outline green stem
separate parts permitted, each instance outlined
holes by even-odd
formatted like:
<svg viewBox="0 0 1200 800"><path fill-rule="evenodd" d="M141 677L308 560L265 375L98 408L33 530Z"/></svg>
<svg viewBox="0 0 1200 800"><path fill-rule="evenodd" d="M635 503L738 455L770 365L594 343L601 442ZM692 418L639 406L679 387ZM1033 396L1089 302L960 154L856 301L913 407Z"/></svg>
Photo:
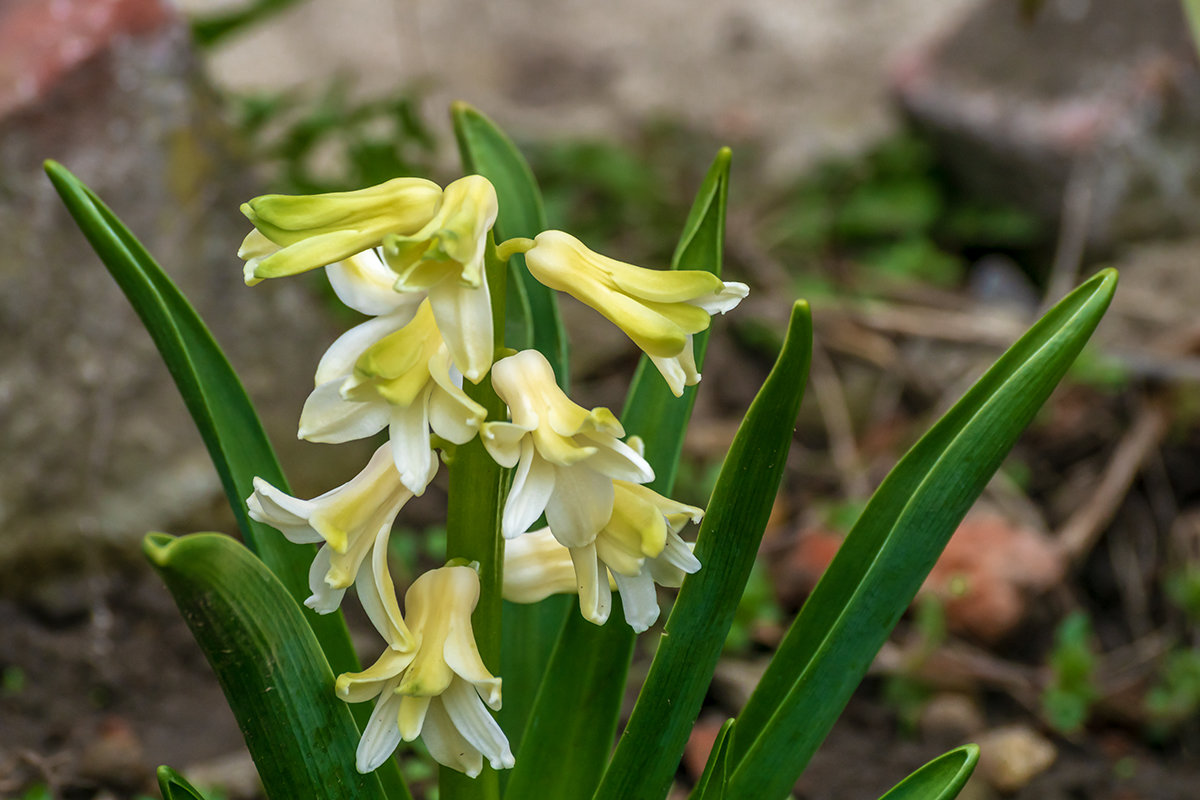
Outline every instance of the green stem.
<svg viewBox="0 0 1200 800"><path fill-rule="evenodd" d="M529 238L517 237L505 241L499 244L496 248L496 255L499 260L506 262L515 254L522 254L528 252L534 245L534 240Z"/></svg>
<svg viewBox="0 0 1200 800"><path fill-rule="evenodd" d="M501 642L501 608L503 545L500 528L502 509L507 494L509 475L488 454L480 439L476 438L456 449L449 468L449 496L447 516L447 558L464 558L478 563L481 586L480 598L472 619L476 642L484 662L493 673L499 670ZM439 775L440 797L444 800L499 800L499 783L497 774L485 764L483 773L474 781L450 769L441 769ZM503 348L506 263L497 256L494 242L489 241L486 267L492 307L495 351L498 356ZM505 419L506 409L487 376L477 385L465 383L466 394L486 408L488 419Z"/></svg>

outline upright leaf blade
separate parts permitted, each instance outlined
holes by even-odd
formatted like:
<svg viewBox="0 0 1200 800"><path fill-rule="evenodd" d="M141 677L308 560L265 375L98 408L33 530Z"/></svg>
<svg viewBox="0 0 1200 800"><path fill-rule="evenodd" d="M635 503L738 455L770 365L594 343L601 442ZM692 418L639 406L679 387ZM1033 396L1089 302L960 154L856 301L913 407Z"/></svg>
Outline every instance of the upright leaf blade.
<svg viewBox="0 0 1200 800"><path fill-rule="evenodd" d="M655 470L655 479L649 486L662 494L669 493L673 486L686 430L699 386L685 387L683 397L675 397L651 360L643 354L638 365L621 418L627 433L643 437L645 444L645 456ZM721 148L697 193L672 260L672 269L706 270L720 276L722 271L731 152L729 148ZM693 336L696 364L702 367L709 334L707 330Z"/></svg>
<svg viewBox="0 0 1200 800"><path fill-rule="evenodd" d="M162 800L206 800L201 792L195 788L172 768L164 765L157 768L156 775Z"/></svg>
<svg viewBox="0 0 1200 800"><path fill-rule="evenodd" d="M636 636L623 620L620 606L615 603L608 624L596 627L571 608L556 632L558 642L537 695L531 726L524 739L509 784L509 797L584 797L596 787L611 749ZM645 455L657 474L649 487L668 495L673 487L684 432L693 406L696 387L687 387L683 398L675 398L649 359L643 356L620 417L627 432L645 439ZM689 214L673 260L674 269L704 269L721 274L730 151L721 149L701 186ZM696 363L702 366L707 333L695 336ZM563 620L558 599L540 613ZM542 768L549 758L557 765L553 771ZM562 741L573 742L564 759ZM566 707L574 712L564 716Z"/></svg>
<svg viewBox="0 0 1200 800"><path fill-rule="evenodd" d="M483 114L465 103L457 102L452 105L451 115L464 170L486 177L496 187L500 210L495 225L497 240L534 237L546 228L546 220L539 188L529 166L508 136ZM509 261L518 289L525 296L512 304L516 311L525 303L532 329L532 346L543 354L551 364L560 385L566 390L568 377L568 347L555 294L534 279L525 266L523 255L515 255Z"/></svg>
<svg viewBox="0 0 1200 800"><path fill-rule="evenodd" d="M632 714L597 793L596 800L661 800L666 794L706 692L752 566L782 477L811 358L812 331L809 307L802 300L794 305L785 342L776 362L742 422L727 455L694 548L703 568L685 579L664 630L655 657ZM752 797L732 792L731 797Z"/></svg>
<svg viewBox="0 0 1200 800"><path fill-rule="evenodd" d="M690 800L724 800L727 781L727 763L728 745L734 723L734 719L728 719L720 728L715 739L703 772L690 796Z"/></svg>
<svg viewBox="0 0 1200 800"><path fill-rule="evenodd" d="M598 783L615 736L625 682L625 672L633 652L634 638L624 620L620 597L615 596L609 622L599 627L583 619L576 607L570 607L545 677L540 686L521 750L506 786L505 797L520 800L528 798L584 798Z"/></svg>
<svg viewBox="0 0 1200 800"><path fill-rule="evenodd" d="M952 800L956 798L973 772L980 755L978 745L968 744L937 757L914 772L882 796L879 800Z"/></svg>
<svg viewBox="0 0 1200 800"><path fill-rule="evenodd" d="M913 597L963 516L1084 345L1107 308L1116 286L1116 273L1107 269L1070 294L1031 328L903 458L881 485L786 635L762 680L737 720L731 755L737 765L729 787L734 797L784 797L837 718L877 652Z"/></svg>
<svg viewBox="0 0 1200 800"><path fill-rule="evenodd" d="M309 595L308 571L316 549L289 543L279 532L248 517L245 500L253 492L252 481L257 475L286 491L287 483L259 419L236 374L198 315L145 249L106 206L72 174L56 162L46 162L46 171L62 200L151 335L178 388L205 443L248 546L273 570L299 604ZM359 669L341 612L320 616L305 608L304 617L315 632L330 663L337 672Z"/></svg>
<svg viewBox="0 0 1200 800"><path fill-rule="evenodd" d="M206 533L177 538L155 533L145 538L144 551L168 587L188 625L213 668L237 720L268 796L274 800L321 798L325 800L385 800L386 796L376 774L361 775L353 770L359 734L348 706L334 696L334 677L309 626L279 580L242 545L226 535Z"/></svg>

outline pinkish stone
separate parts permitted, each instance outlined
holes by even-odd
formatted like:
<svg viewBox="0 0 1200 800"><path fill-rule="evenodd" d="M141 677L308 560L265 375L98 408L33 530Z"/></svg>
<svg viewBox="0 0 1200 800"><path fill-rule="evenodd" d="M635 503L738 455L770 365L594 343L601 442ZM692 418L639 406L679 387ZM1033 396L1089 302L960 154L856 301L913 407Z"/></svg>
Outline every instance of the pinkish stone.
<svg viewBox="0 0 1200 800"><path fill-rule="evenodd" d="M179 21L177 15L160 0L8 0L0 6L0 117L44 95L56 81L90 58L106 50L115 38L147 35Z"/></svg>

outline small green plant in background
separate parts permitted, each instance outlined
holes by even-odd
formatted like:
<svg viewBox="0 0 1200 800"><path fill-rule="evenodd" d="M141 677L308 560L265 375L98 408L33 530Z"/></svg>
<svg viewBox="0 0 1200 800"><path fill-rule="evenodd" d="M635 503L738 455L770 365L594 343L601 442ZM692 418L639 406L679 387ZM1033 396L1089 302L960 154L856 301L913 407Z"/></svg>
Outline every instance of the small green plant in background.
<svg viewBox="0 0 1200 800"><path fill-rule="evenodd" d="M1162 741L1170 738L1188 725L1195 725L1200 711L1200 650L1195 641L1194 632L1200 623L1200 566L1190 561L1166 578L1165 585L1167 600L1183 617L1184 637L1163 658L1154 683L1146 693L1145 706L1149 720L1147 733L1152 740Z"/></svg>
<svg viewBox="0 0 1200 800"><path fill-rule="evenodd" d="M1200 710L1200 650L1193 647L1173 650L1164 657L1157 683L1146 693L1145 704L1150 721L1149 732L1151 738L1161 740L1176 732L1181 726L1194 721Z"/></svg>
<svg viewBox="0 0 1200 800"><path fill-rule="evenodd" d="M775 599L774 590L761 561L757 560L753 565L741 598L737 606L724 649L729 653L740 653L748 651L755 642L757 632L767 626L772 626L782 622L783 614Z"/></svg>
<svg viewBox="0 0 1200 800"><path fill-rule="evenodd" d="M1086 347L1068 373L1068 380L1073 383L1084 385L1103 392L1114 394L1126 389L1130 384L1131 377L1128 367L1123 362L1092 347Z"/></svg>
<svg viewBox="0 0 1200 800"><path fill-rule="evenodd" d="M1042 234L1034 218L1016 208L988 206L953 196L937 170L933 152L926 142L912 134L902 133L881 142L860 159L832 159L815 166L784 194L765 235L787 262L815 266L833 259L849 259L865 266L868 274L894 281L921 281L947 287L960 283L966 264L965 257L977 252L1006 252L1027 250L1038 243Z"/></svg>
<svg viewBox="0 0 1200 800"><path fill-rule="evenodd" d="M1083 612L1075 612L1064 619L1056 629L1054 646L1047 661L1052 676L1042 695L1042 710L1047 722L1057 731L1068 735L1081 730L1088 720L1090 710L1098 695L1095 672L1098 660L1090 618Z"/></svg>
<svg viewBox="0 0 1200 800"><path fill-rule="evenodd" d="M14 666L6 666L0 673L0 695L7 697L17 696L23 692L27 684L27 675L20 667Z"/></svg>
<svg viewBox="0 0 1200 800"><path fill-rule="evenodd" d="M1200 564L1188 563L1180 569L1168 576L1165 585L1168 600L1183 614L1187 623L1192 626L1200 625Z"/></svg>
<svg viewBox="0 0 1200 800"><path fill-rule="evenodd" d="M911 637L905 646L903 661L898 672L888 676L884 681L883 692L884 701L896 714L902 732L911 735L916 732L920 716L933 693L926 681L921 679L920 672L933 654L946 641L947 629L945 609L942 600L932 594L924 594L918 600L913 618Z"/></svg>
<svg viewBox="0 0 1200 800"><path fill-rule="evenodd" d="M389 429L389 438L357 479L314 500L295 499L239 381L187 301L113 213L61 165L47 163L52 183L155 339L208 446L246 543L222 534L148 535L143 548L171 592L222 684L270 798L410 798L408 783L391 752L419 736L437 762L441 800L665 799L734 623L754 573L755 559L783 474L810 361L812 328L807 303L796 301L766 381L747 410L703 509L670 500L713 312L730 310L747 287L721 281L730 154L721 150L702 182L666 271L614 262L548 225L538 183L513 142L476 110L458 104L451 113L466 177L445 186L411 178L334 196L256 198L245 207L255 227L241 248L248 283L326 266L341 299L371 317L332 345L299 425L304 437L334 443ZM1085 344L1112 298L1117 275L1106 270L1083 284L1039 320L898 463L855 519L840 550L785 635L746 707L723 727L691 798L787 797L966 512ZM565 395L569 353L553 291L568 291L617 324L645 350L621 413L577 407ZM400 599L387 558L393 520L409 497L424 490L444 458L450 479L443 567L419 574ZM949 798L959 793L979 755L967 745L926 764L884 797ZM680 586L631 715L614 747L634 639L659 616L654 584ZM385 643L376 665L361 671L338 607L350 585ZM183 778L164 766L158 775L165 800L201 800ZM687 522L702 518L694 546L677 537ZM544 510L549 529L528 532Z"/></svg>
<svg viewBox="0 0 1200 800"><path fill-rule="evenodd" d="M252 145L257 161L269 168L280 191L295 193L314 193L338 191L380 183L394 177L430 174L437 152L437 141L420 112L421 94L416 90L374 98L359 99L344 80L336 80L314 98L299 93L273 93L236 97L232 99L235 123Z"/></svg>

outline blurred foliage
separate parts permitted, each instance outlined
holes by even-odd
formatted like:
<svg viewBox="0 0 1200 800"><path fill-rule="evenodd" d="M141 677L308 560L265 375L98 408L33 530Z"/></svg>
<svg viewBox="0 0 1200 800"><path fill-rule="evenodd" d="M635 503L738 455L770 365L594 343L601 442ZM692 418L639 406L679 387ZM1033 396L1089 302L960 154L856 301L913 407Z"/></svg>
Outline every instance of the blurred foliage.
<svg viewBox="0 0 1200 800"><path fill-rule="evenodd" d="M1188 623L1192 626L1200 625L1200 564L1190 563L1178 571L1168 576L1165 582L1167 596L1171 603L1185 614Z"/></svg>
<svg viewBox="0 0 1200 800"><path fill-rule="evenodd" d="M676 482L672 496L682 502L704 507L711 495L723 465L723 459L699 459L685 454L680 461L676 477Z"/></svg>
<svg viewBox="0 0 1200 800"><path fill-rule="evenodd" d="M259 23L276 13L284 10L298 2L298 0L255 0L241 6L196 17L191 23L193 39L200 47L208 47Z"/></svg>
<svg viewBox="0 0 1200 800"><path fill-rule="evenodd" d="M1049 725L1061 733L1068 734L1081 730L1088 718L1091 707L1098 695L1095 677L1097 655L1093 642L1094 637L1090 618L1084 612L1076 612L1065 618L1059 625L1055 633L1055 644L1048 658L1048 664L1052 677L1041 698L1043 716Z"/></svg>
<svg viewBox="0 0 1200 800"><path fill-rule="evenodd" d="M821 163L799 178L774 205L780 209L763 234L773 250L787 263L810 266L848 261L863 265L869 273L885 279L918 280L942 286L958 285L970 258L976 253L991 251L1018 252L1039 244L1042 233L1033 217L1016 208L968 202L955 197L938 170L931 146L911 133L902 133L882 141L861 157L832 159Z"/></svg>
<svg viewBox="0 0 1200 800"><path fill-rule="evenodd" d="M445 560L444 555L446 551L446 530L444 524L419 530L401 526L395 527L388 541L388 551L394 578L398 586L409 586L421 572L441 565Z"/></svg>
<svg viewBox="0 0 1200 800"><path fill-rule="evenodd" d="M886 678L883 684L883 699L896 715L901 731L910 736L916 732L920 716L933 693L927 682L919 678L919 672L933 653L946 641L947 633L945 609L942 600L932 594L920 594L916 603L913 616L912 637L905 645L905 653L899 670Z"/></svg>
<svg viewBox="0 0 1200 800"><path fill-rule="evenodd" d="M867 504L866 499L852 499L829 504L819 512L825 526L830 529L844 535L848 533L858 521Z"/></svg>
<svg viewBox="0 0 1200 800"><path fill-rule="evenodd" d="M419 738L408 744L408 750L400 758L400 769L406 783L415 796L427 800L438 800L440 795L438 783L438 766L429 753L423 739Z"/></svg>
<svg viewBox="0 0 1200 800"><path fill-rule="evenodd" d="M25 671L19 667L15 666L6 666L0 674L0 696L10 697L18 695L24 691L28 683Z"/></svg>
<svg viewBox="0 0 1200 800"><path fill-rule="evenodd" d="M745 653L752 649L757 639L756 633L763 627L777 625L783 621L783 614L775 600L774 589L760 560L756 560L752 568L742 596L735 610L734 618L725 642L724 649L726 653Z"/></svg>
<svg viewBox="0 0 1200 800"><path fill-rule="evenodd" d="M346 190L373 185L401 176L426 176L433 172L438 142L420 111L421 92L414 90L376 99L356 99L346 81L336 80L315 98L296 93L268 93L234 98L234 114L240 128L252 144L257 160L275 171L276 191L303 194Z"/></svg>
<svg viewBox="0 0 1200 800"><path fill-rule="evenodd" d="M1200 710L1200 651L1195 648L1183 648L1168 653L1163 661L1157 682L1146 694L1145 705L1149 721L1149 735L1155 739L1162 739L1176 732L1178 728L1190 721L1195 722Z"/></svg>
<svg viewBox="0 0 1200 800"><path fill-rule="evenodd" d="M1107 393L1118 393L1129 387L1131 379L1130 371L1126 365L1117 359L1105 353L1097 345L1089 344L1083 350L1069 369L1066 380L1073 383L1083 385Z"/></svg>
<svg viewBox="0 0 1200 800"><path fill-rule="evenodd" d="M542 190L550 226L570 230L595 250L638 253L641 266L664 267L670 262L678 231L696 185L703 176L697 167L708 162L717 144L678 124L664 119L649 122L636 135L625 140L589 139L523 143Z"/></svg>
<svg viewBox="0 0 1200 800"><path fill-rule="evenodd" d="M1148 719L1148 735L1154 740L1163 740L1179 733L1182 727L1200 724L1200 648L1195 647L1194 634L1167 653L1162 660L1155 683L1145 694L1145 708ZM1166 577L1164 587L1167 601L1184 616L1184 630L1194 632L1200 623L1200 564L1191 561Z"/></svg>

